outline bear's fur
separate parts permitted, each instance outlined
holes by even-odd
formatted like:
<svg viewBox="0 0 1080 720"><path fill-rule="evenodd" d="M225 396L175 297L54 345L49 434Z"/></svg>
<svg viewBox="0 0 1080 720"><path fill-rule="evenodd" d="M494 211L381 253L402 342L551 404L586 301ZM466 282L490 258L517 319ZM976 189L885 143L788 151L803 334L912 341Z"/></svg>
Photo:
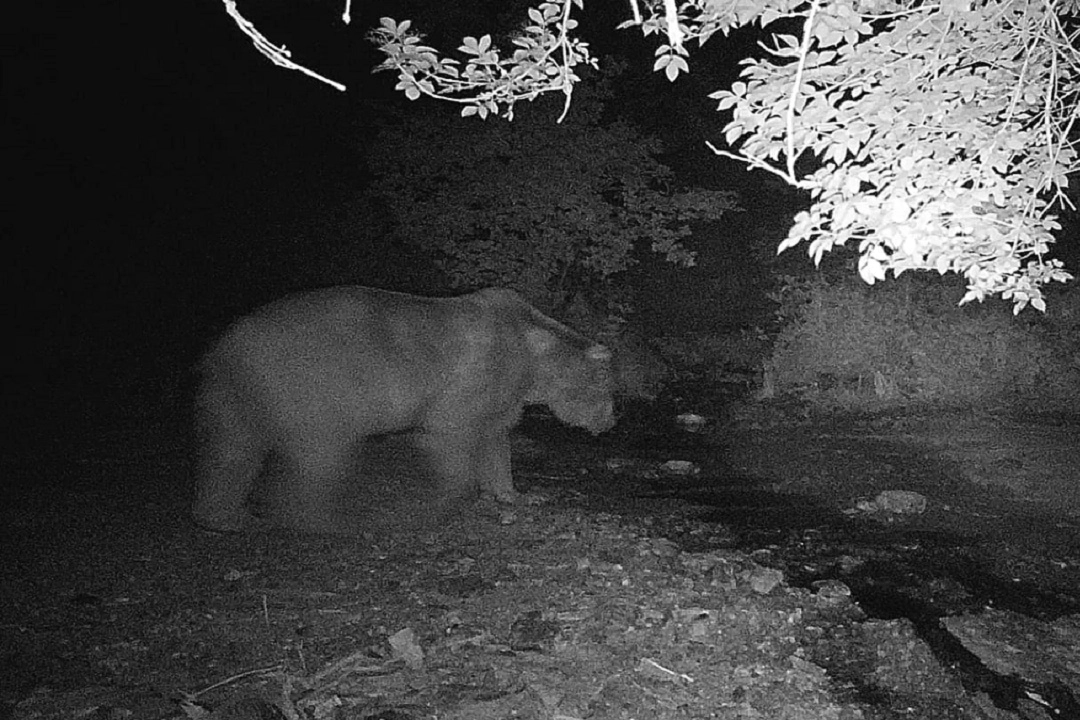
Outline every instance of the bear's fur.
<svg viewBox="0 0 1080 720"><path fill-rule="evenodd" d="M341 506L343 491L367 481L368 519L380 513L379 497L396 491L383 485L400 483L404 494L416 494L416 507L487 493L502 501L514 500L508 432L520 419L524 404L546 404L561 421L599 433L613 426L609 351L532 308L513 291L489 289L454 298L426 298L351 285L289 296L232 323L205 359L196 407L197 493L193 516L202 526L219 531L240 531L253 522L251 509L261 507L265 522L294 529L321 532L355 532L359 521ZM435 478L427 484L405 477L355 477L364 464L364 445L384 439L406 438Z"/></svg>

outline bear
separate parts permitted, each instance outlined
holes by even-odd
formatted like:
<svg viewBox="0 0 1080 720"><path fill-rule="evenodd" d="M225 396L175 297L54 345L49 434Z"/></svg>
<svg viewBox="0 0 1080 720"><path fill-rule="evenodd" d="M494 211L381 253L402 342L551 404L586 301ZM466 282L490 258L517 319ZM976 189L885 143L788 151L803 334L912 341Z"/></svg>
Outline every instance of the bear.
<svg viewBox="0 0 1080 720"><path fill-rule="evenodd" d="M366 446L384 437L404 437L431 468L435 487L409 486L403 478L379 477L371 483L401 483L406 504L440 503L483 494L512 504L517 498L511 475L509 433L529 404L546 405L560 421L599 434L614 426L610 351L537 310L510 289L490 288L455 297L431 298L359 286L340 286L289 295L231 323L204 358L195 404L196 494L192 516L201 527L227 533L267 524L304 532L355 533L358 520L344 512L340 499L344 489L365 479L355 477ZM372 499L395 492L393 488L369 488ZM377 500L367 511L369 518L380 514Z"/></svg>

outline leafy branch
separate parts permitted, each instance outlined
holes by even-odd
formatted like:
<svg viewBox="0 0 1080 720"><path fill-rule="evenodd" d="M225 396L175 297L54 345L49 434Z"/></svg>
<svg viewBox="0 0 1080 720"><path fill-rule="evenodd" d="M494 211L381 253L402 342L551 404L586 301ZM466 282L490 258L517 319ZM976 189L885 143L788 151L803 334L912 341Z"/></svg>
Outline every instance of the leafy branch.
<svg viewBox="0 0 1080 720"><path fill-rule="evenodd" d="M1013 301L1017 312L1029 303L1043 310L1042 284L1070 279L1059 261L1046 258L1057 224L1051 209L1067 202L1061 190L1079 166L1075 133L1080 68L1073 43L1055 14L1053 0L1035 4L1005 0L975 8L909 7L892 14L887 27L874 27L845 2L822 7L820 22L814 22L815 1L804 11L803 37L779 36L767 59L746 61L741 81L712 95L734 118L724 130L729 145L741 141L740 158L811 192L812 207L798 215L781 250L805 241L816 263L825 252L854 239L859 244L860 274L868 284L913 268L962 273L969 283L963 303L995 293ZM797 176L794 163L808 150L819 160L817 170Z"/></svg>
<svg viewBox="0 0 1080 720"><path fill-rule="evenodd" d="M412 100L425 96L462 104L462 116L476 115L484 119L491 113L512 119L515 103L522 100L532 101L543 93L561 92L566 96L561 121L569 108L574 84L580 79L573 69L579 65L597 66L586 43L570 36L578 23L569 15L573 6L581 7L583 0L563 0L562 4L549 1L528 11L529 22L521 34L513 38L512 43L516 48L510 57L503 57L488 34L478 38L466 37L457 51L469 57L464 62L451 58L441 58L435 49L422 44L422 36L410 30L412 22L381 18L380 27L368 36L387 57L375 70L398 72L397 90L401 90Z"/></svg>

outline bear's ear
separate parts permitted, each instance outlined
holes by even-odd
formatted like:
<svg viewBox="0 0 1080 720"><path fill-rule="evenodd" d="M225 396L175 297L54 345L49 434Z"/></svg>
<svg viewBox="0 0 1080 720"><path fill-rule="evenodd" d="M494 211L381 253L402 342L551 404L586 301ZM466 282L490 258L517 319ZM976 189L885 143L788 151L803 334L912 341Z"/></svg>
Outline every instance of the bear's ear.
<svg viewBox="0 0 1080 720"><path fill-rule="evenodd" d="M612 357L611 351L606 346L599 344L594 344L587 350L587 356L589 360L600 362L610 362Z"/></svg>

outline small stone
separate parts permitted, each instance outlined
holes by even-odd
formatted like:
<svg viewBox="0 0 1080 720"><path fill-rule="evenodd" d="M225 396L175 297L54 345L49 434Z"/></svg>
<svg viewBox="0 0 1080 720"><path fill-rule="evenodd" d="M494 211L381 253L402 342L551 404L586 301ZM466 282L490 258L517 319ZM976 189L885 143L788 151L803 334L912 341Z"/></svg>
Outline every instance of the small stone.
<svg viewBox="0 0 1080 720"><path fill-rule="evenodd" d="M895 490L887 490L878 494L874 502L880 510L894 514L923 514L927 507L927 498L919 493L913 491Z"/></svg>

